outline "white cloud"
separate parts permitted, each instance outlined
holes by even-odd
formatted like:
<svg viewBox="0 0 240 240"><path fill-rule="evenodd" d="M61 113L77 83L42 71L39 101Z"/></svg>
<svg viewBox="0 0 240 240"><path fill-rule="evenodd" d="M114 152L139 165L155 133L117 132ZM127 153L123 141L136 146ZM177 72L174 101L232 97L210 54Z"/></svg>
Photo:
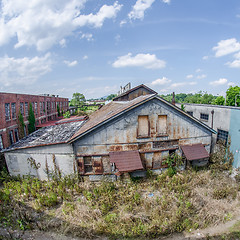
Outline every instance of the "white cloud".
<svg viewBox="0 0 240 240"><path fill-rule="evenodd" d="M209 83L210 85L217 86L227 84L228 80L225 78L220 78L219 80L213 81Z"/></svg>
<svg viewBox="0 0 240 240"><path fill-rule="evenodd" d="M2 0L0 7L1 7L0 12L0 45L8 43L11 39L16 37L17 41L15 45L16 48L24 46L36 46L37 50L42 51L48 49L59 42L61 46L61 40L64 39L72 34L78 29L84 26L89 26L97 28L101 27L106 19L115 18L122 6L117 1L112 5L103 5L98 12L85 15L81 13L87 0L71 0L67 1L63 0L36 0L32 1L26 0Z"/></svg>
<svg viewBox="0 0 240 240"><path fill-rule="evenodd" d="M171 84L171 86L169 87L174 88L179 87L187 85L187 82L178 82L180 83L175 83Z"/></svg>
<svg viewBox="0 0 240 240"><path fill-rule="evenodd" d="M226 85L231 86L236 86L236 83L232 82L230 82Z"/></svg>
<svg viewBox="0 0 240 240"><path fill-rule="evenodd" d="M155 85L163 85L168 84L172 82L173 81L165 77L162 77L164 78L160 78L155 80L150 84L154 86Z"/></svg>
<svg viewBox="0 0 240 240"><path fill-rule="evenodd" d="M202 71L199 67L197 70L196 68L196 73L198 73Z"/></svg>
<svg viewBox="0 0 240 240"><path fill-rule="evenodd" d="M185 77L188 79L192 79L194 76L191 74L190 74Z"/></svg>
<svg viewBox="0 0 240 240"><path fill-rule="evenodd" d="M88 58L87 54L86 56L85 54L83 57L83 60L87 60Z"/></svg>
<svg viewBox="0 0 240 240"><path fill-rule="evenodd" d="M175 88L184 86L189 85L195 85L198 83L194 81L190 82L183 82L175 83L171 84L170 88Z"/></svg>
<svg viewBox="0 0 240 240"><path fill-rule="evenodd" d="M69 67L72 67L77 65L78 63L76 60L71 62L70 61L66 61L65 59L64 63Z"/></svg>
<svg viewBox="0 0 240 240"><path fill-rule="evenodd" d="M65 47L66 47L66 39L63 39L59 41L59 43L62 48Z"/></svg>
<svg viewBox="0 0 240 240"><path fill-rule="evenodd" d="M132 9L132 10L128 15L129 19L142 19L144 18L144 14L147 9L151 7L151 5L156 1L154 0L137 0L135 4Z"/></svg>
<svg viewBox="0 0 240 240"><path fill-rule="evenodd" d="M202 75L198 75L197 78L198 79L203 79L207 77L207 75L203 74Z"/></svg>
<svg viewBox="0 0 240 240"><path fill-rule="evenodd" d="M165 3L170 4L171 0L161 0Z"/></svg>
<svg viewBox="0 0 240 240"><path fill-rule="evenodd" d="M203 56L202 59L204 60L208 60L209 58L209 56Z"/></svg>
<svg viewBox="0 0 240 240"><path fill-rule="evenodd" d="M81 39L86 39L88 41L93 41L94 39L93 40L93 35L89 33L84 33L81 35Z"/></svg>
<svg viewBox="0 0 240 240"><path fill-rule="evenodd" d="M222 40L219 42L218 42L217 46L213 47L213 51L216 51L215 56L218 57L224 56L235 52L240 51L240 42L236 42L238 41L234 38L230 38L232 39Z"/></svg>
<svg viewBox="0 0 240 240"><path fill-rule="evenodd" d="M15 58L6 56L1 58L0 59L0 82L5 86L9 86L19 84L27 85L32 84L37 81L38 78L43 75L51 71L52 61L50 57L51 56L48 52L45 56L41 57L27 58L28 57L20 58Z"/></svg>
<svg viewBox="0 0 240 240"><path fill-rule="evenodd" d="M236 59L238 60L234 60L233 62L228 62L225 64L232 68L240 68L240 59Z"/></svg>
<svg viewBox="0 0 240 240"><path fill-rule="evenodd" d="M132 53L128 53L127 55L121 56L111 65L116 68L127 67L143 67L149 69L156 69L163 68L166 66L166 62L157 58L155 54L137 54L136 56L132 56Z"/></svg>

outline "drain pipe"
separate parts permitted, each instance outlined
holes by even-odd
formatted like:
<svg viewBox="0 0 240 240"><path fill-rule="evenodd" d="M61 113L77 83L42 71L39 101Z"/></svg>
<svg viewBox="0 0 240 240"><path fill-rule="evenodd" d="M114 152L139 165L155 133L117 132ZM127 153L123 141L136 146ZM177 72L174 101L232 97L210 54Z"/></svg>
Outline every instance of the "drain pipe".
<svg viewBox="0 0 240 240"><path fill-rule="evenodd" d="M214 110L211 111L212 117L211 127L213 130L213 128L214 124L213 126L214 120ZM213 136L211 136L211 142L210 153L214 152L213 151Z"/></svg>

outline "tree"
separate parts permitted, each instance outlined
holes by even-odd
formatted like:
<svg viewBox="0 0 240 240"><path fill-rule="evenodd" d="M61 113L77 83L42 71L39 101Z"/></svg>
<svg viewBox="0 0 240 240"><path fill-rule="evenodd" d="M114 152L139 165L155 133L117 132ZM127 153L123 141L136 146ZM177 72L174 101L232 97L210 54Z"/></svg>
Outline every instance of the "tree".
<svg viewBox="0 0 240 240"><path fill-rule="evenodd" d="M17 122L19 134L19 139L21 139L25 136L24 132L24 128L25 126L23 117L20 110L19 109L18 119L17 117Z"/></svg>
<svg viewBox="0 0 240 240"><path fill-rule="evenodd" d="M82 107L82 106L85 102L86 100L84 95L80 93L76 92L75 94L74 92L72 98L70 102L70 106Z"/></svg>
<svg viewBox="0 0 240 240"><path fill-rule="evenodd" d="M29 134L35 131L35 117L32 106L31 102L30 101L29 108L29 114L28 119L29 123L28 126L28 130Z"/></svg>
<svg viewBox="0 0 240 240"><path fill-rule="evenodd" d="M219 96L215 99L214 104L217 105L224 105L225 101L225 98L223 96Z"/></svg>
<svg viewBox="0 0 240 240"><path fill-rule="evenodd" d="M231 86L227 89L226 94L226 102L228 106L235 106L235 100L238 107L240 104L240 87L237 86L233 87Z"/></svg>
<svg viewBox="0 0 240 240"><path fill-rule="evenodd" d="M57 104L57 108L58 116L59 118L61 116L59 104Z"/></svg>
<svg viewBox="0 0 240 240"><path fill-rule="evenodd" d="M111 95L107 96L106 100L111 100L117 96L117 94L109 94Z"/></svg>

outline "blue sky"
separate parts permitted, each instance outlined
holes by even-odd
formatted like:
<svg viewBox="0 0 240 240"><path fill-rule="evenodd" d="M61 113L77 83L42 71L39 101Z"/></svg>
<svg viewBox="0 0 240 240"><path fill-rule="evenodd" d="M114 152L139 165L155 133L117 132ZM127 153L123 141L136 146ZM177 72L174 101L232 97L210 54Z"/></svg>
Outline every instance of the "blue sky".
<svg viewBox="0 0 240 240"><path fill-rule="evenodd" d="M91 0L3 0L0 3L0 91L36 94L49 93L71 98L74 92L81 92L88 98L96 98L118 92L120 87L130 82L133 87L143 83L161 94L171 93L207 91L209 93L223 95L229 86L240 85L240 0L131 0L125 1Z"/></svg>

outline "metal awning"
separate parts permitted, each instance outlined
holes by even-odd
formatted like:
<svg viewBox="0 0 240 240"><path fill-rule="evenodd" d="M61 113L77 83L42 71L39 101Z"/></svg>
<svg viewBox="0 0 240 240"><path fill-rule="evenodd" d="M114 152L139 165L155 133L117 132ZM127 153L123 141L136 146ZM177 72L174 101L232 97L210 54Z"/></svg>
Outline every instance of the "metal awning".
<svg viewBox="0 0 240 240"><path fill-rule="evenodd" d="M187 160L191 161L196 160L207 158L209 158L209 154L205 148L203 144L193 144L191 145L184 145L180 146Z"/></svg>
<svg viewBox="0 0 240 240"><path fill-rule="evenodd" d="M115 164L117 169L120 171L118 172L130 172L143 169L143 166L141 160L140 155L138 151L121 151L117 152L109 152L110 160L110 162Z"/></svg>

